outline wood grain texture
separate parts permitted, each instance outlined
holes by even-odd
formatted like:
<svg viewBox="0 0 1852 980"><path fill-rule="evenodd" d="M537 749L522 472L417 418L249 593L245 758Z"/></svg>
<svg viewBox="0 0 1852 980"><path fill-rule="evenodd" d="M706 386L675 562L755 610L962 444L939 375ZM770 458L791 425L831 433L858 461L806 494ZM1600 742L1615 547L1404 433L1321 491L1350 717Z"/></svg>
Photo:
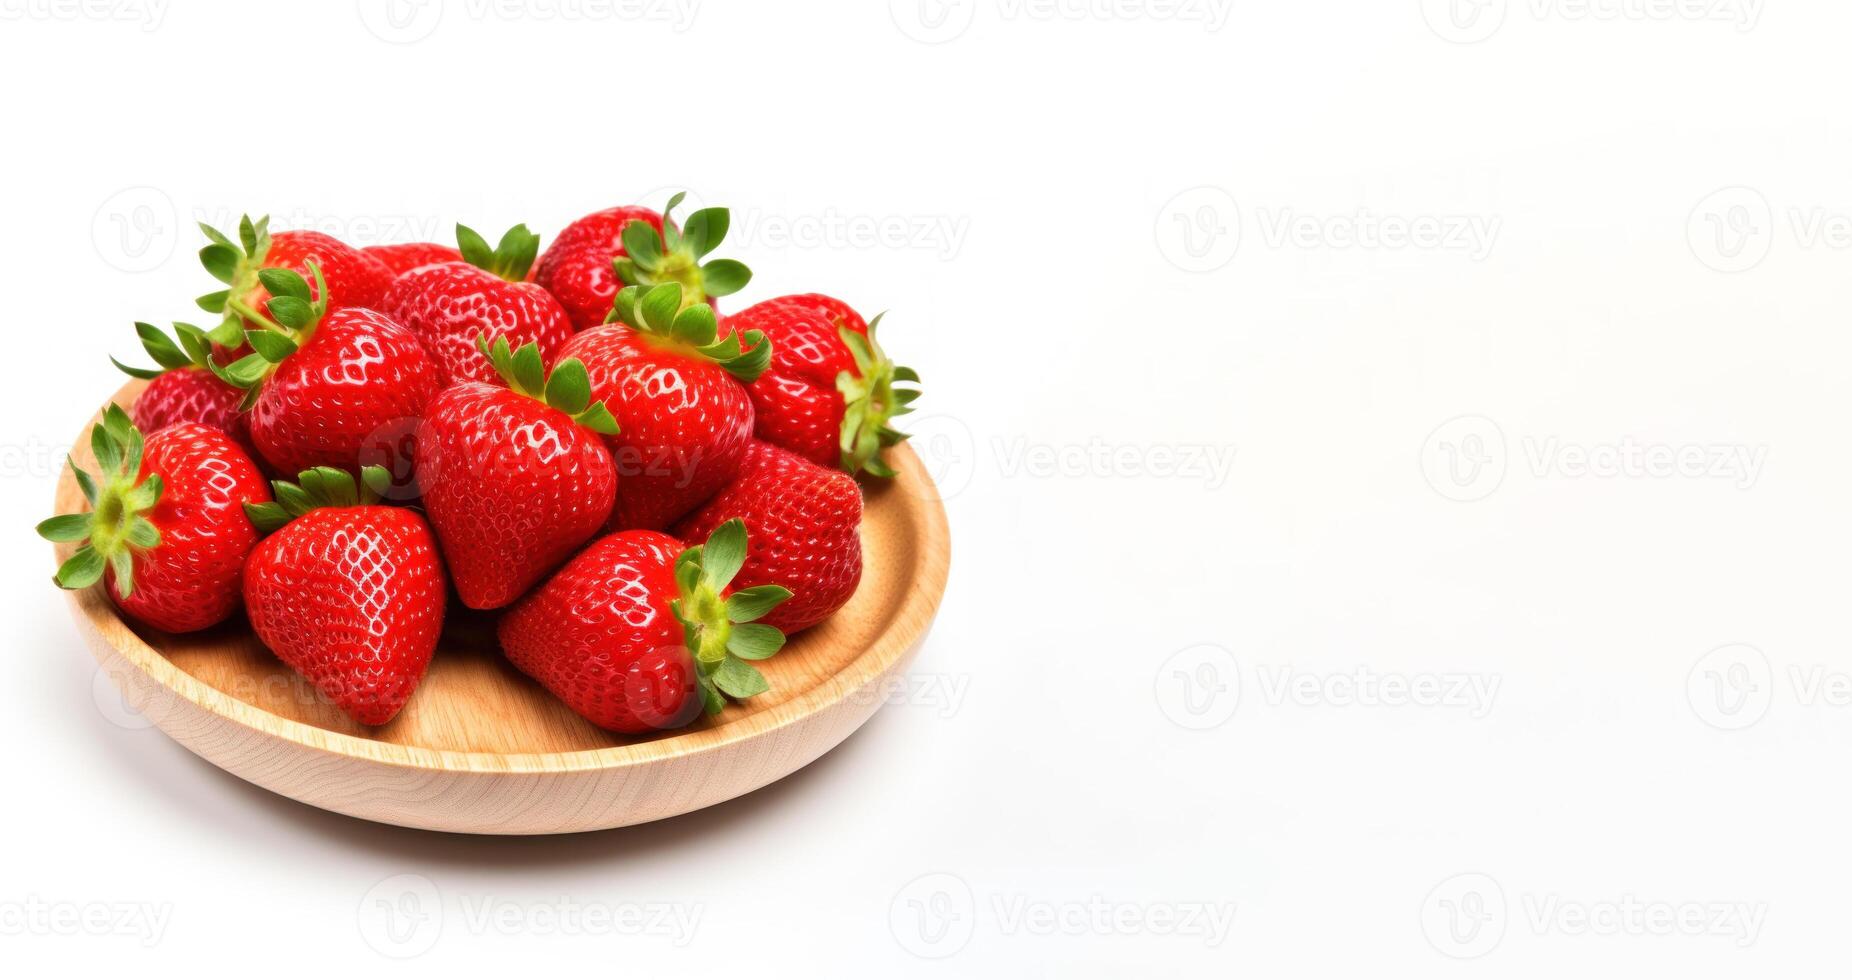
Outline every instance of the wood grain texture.
<svg viewBox="0 0 1852 980"><path fill-rule="evenodd" d="M68 593L81 632L130 705L185 747L239 777L302 802L360 818L408 827L487 834L545 834L612 828L674 816L742 795L799 769L835 746L871 716L924 639L944 590L949 568L949 533L937 492L917 457L904 444L890 451L896 479L864 483L864 577L852 601L824 623L800 634L762 668L772 690L680 732L640 738L609 734L585 722L506 662L493 648L491 615L460 617L447 631L425 680L399 717L373 730L350 720L257 642L241 615L209 632L173 636L125 622L99 586ZM75 512L85 503L68 468L57 487L57 512ZM92 467L87 427L73 454L79 466ZM128 406L145 383L132 381L114 399Z"/></svg>

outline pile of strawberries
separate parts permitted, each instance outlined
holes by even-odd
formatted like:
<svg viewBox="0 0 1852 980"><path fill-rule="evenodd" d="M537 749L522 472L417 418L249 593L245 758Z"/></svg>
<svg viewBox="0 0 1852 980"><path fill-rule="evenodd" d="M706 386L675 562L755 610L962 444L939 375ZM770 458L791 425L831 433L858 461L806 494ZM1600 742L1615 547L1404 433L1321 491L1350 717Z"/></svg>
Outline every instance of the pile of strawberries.
<svg viewBox="0 0 1852 980"><path fill-rule="evenodd" d="M223 288L198 299L218 325L135 326L158 370L117 366L149 383L128 411L111 403L91 435L98 473L73 469L90 509L40 523L44 538L81 544L55 575L64 589L103 584L122 612L157 631L209 629L244 609L259 640L358 722L383 725L402 709L425 674L453 604L497 612L496 636L507 658L592 723L623 734L674 728L769 689L755 662L779 652L788 635L821 622L848 601L862 576L860 475L893 476L881 452L905 437L887 425L918 395L916 374L887 360L869 323L842 301L818 294L781 296L721 318L712 302L745 287L751 274L739 261L708 258L728 232L728 211L709 207L674 220L680 194L664 210L617 207L572 222L541 255L539 236L518 225L494 245L459 225L457 248L428 243L354 248L317 231L268 231L267 220L243 220L235 238L208 227L200 261Z"/></svg>

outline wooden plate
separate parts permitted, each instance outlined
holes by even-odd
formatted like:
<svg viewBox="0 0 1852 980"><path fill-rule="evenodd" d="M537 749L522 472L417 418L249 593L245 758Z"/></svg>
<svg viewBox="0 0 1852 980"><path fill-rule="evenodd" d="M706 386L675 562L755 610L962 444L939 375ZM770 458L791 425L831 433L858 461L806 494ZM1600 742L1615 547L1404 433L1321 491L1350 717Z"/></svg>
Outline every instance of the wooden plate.
<svg viewBox="0 0 1852 980"><path fill-rule="evenodd" d="M947 582L949 531L934 486L915 455L904 444L889 452L898 475L893 481L865 483L864 576L852 601L827 621L795 637L781 653L761 665L773 689L681 732L638 738L613 735L588 724L511 666L486 642L447 633L415 697L392 723L372 730L351 721L257 642L242 616L206 632L173 636L128 623L98 586L68 593L81 631L130 706L189 750L247 781L308 804L364 819L414 828L488 834L546 834L614 828L682 814L745 794L796 771L839 743L873 714L924 639ZM57 513L83 509L82 493L67 468L57 488ZM86 427L74 450L78 465L94 470ZM144 385L134 381L115 396L128 406ZM476 632L488 638L493 619L484 616Z"/></svg>

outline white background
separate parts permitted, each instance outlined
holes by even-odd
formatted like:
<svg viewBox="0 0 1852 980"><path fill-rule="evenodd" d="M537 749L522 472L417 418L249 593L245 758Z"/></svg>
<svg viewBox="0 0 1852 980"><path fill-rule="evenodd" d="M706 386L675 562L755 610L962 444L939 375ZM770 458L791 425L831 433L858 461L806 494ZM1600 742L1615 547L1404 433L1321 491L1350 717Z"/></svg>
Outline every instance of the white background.
<svg viewBox="0 0 1852 980"><path fill-rule="evenodd" d="M194 976L222 961L251 976L370 975L397 954L429 974L1051 975L1787 975L1840 958L1846 919L1848 678L1848 267L1852 262L1845 4L1816 0L1369 2L901 0L794 4L701 0L690 10L551 0L403 5L0 1L7 380L0 443L15 643L0 667L0 729L11 759L0 833L0 960L25 975L91 964L146 976ZM733 254L758 272L745 301L814 288L889 311L886 346L926 378L916 440L945 485L955 541L952 583L908 693L821 762L758 794L659 825L567 839L469 840L368 825L271 797L198 761L101 695L30 524L47 514L61 448L118 381L104 356L139 357L130 322L184 317L205 280L191 223L261 210L365 244L528 223L548 236L577 215L685 186L735 209ZM585 907L673 911L694 926L601 927ZM100 908L127 912L121 931L68 921Z"/></svg>

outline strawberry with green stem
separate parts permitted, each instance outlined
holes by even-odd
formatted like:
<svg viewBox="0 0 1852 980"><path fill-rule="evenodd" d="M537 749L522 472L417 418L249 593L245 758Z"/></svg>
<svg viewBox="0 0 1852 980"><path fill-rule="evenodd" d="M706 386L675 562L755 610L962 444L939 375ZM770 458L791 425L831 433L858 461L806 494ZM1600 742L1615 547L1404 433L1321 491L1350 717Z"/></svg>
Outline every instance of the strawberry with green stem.
<svg viewBox="0 0 1852 980"><path fill-rule="evenodd" d="M417 338L385 314L355 306L332 311L322 297L330 293L317 265L308 264L313 286L294 271L266 268L256 274L263 288L271 297L264 312L240 309L256 325L242 334L251 353L214 370L226 382L245 391L253 444L272 467L287 474L326 465L353 470L375 435L422 413L439 386L436 369Z"/></svg>
<svg viewBox="0 0 1852 980"><path fill-rule="evenodd" d="M757 621L790 595L776 584L735 591L729 587L747 552L746 529L736 520L717 529L704 545L688 548L679 540L657 531L633 530L611 534L594 542L504 615L497 632L509 660L596 726L632 735L675 728L691 723L704 710L712 714L724 709L726 698L747 699L770 688L752 662L772 656L784 645L784 634Z"/></svg>
<svg viewBox="0 0 1852 980"><path fill-rule="evenodd" d="M580 332L561 349L561 356L578 358L585 364L594 397L606 402L622 429L607 440L621 477L610 529L662 528L706 499L735 477L753 432L753 406L743 384L759 376L772 353L762 334L734 333L718 339L715 315L706 304L683 305L683 288L674 282L646 289L629 285L616 295L610 325Z"/></svg>
<svg viewBox="0 0 1852 980"><path fill-rule="evenodd" d="M888 424L892 418L912 412L911 403L919 396L917 372L891 362L874 336L882 317L866 323L848 306L830 297L810 294L766 300L725 319L727 331L757 331L772 340L771 366L749 387L756 413L756 436L824 466L837 466L852 474L863 472L890 478L895 472L881 459L881 452L908 437Z"/></svg>
<svg viewBox="0 0 1852 980"><path fill-rule="evenodd" d="M180 422L200 423L224 431L249 452L256 452L250 443L249 420L241 409L245 392L221 379L216 372L213 344L205 331L191 324L175 322L172 337L149 323L137 322L135 326L147 354L160 366L155 369L135 368L111 358L111 362L128 376L149 381L128 411L138 429L150 433Z"/></svg>
<svg viewBox="0 0 1852 980"><path fill-rule="evenodd" d="M485 334L492 339L506 337L514 347L537 343L544 362L550 363L574 332L566 310L544 288L524 280L538 250L539 237L520 224L509 230L493 248L471 228L456 226L462 261L427 265L408 271L396 279L382 302L382 310L415 334L436 364L442 385L459 380L495 381L492 365L478 353L477 340Z"/></svg>
<svg viewBox="0 0 1852 980"><path fill-rule="evenodd" d="M737 260L707 258L725 237L731 219L726 208L705 208L695 211L678 227L672 213L686 195L678 193L672 197L664 214L639 205L612 208L583 217L564 228L545 251L535 269L534 280L560 300L578 330L587 330L606 321L616 293L626 285L650 286L671 281L683 284L688 305L735 293L750 281L751 271Z"/></svg>
<svg viewBox="0 0 1852 980"><path fill-rule="evenodd" d="M385 468L366 467L358 484L347 471L325 467L302 471L296 483L274 482L275 502L246 505L248 518L269 535L250 554L243 571L242 592L251 624L260 641L351 717L365 725L383 725L399 713L426 672L442 631L446 592L444 573L433 534L418 511L379 503L392 482Z"/></svg>
<svg viewBox="0 0 1852 980"><path fill-rule="evenodd" d="M352 307L377 307L393 277L383 262L324 233L304 230L270 233L268 216L253 221L248 215L241 217L236 240L203 222L199 226L210 242L198 252L203 267L227 288L199 297L198 305L208 312L224 314L224 321L210 333L213 340L226 348L237 348L242 328L262 322L267 303L274 294L264 285L261 273L266 269L282 269L309 279L311 265L321 271L315 298L324 302L329 311Z"/></svg>
<svg viewBox="0 0 1852 980"><path fill-rule="evenodd" d="M91 446L99 471L96 477L70 463L90 510L54 517L38 525L38 534L54 542L83 542L60 567L54 580L63 588L79 590L102 580L113 602L128 616L167 633L205 629L226 619L239 607L241 568L259 536L242 507L271 499L262 476L245 452L220 430L196 423L178 423L144 437L121 407L111 404L91 433Z"/></svg>
<svg viewBox="0 0 1852 980"><path fill-rule="evenodd" d="M414 465L429 518L440 539L460 598L472 609L495 609L514 601L601 530L613 504L619 479L602 436L616 433L618 425L603 402L593 402L584 364L565 358L548 375L537 346L530 343L512 352L505 337L481 345L506 387L474 381L459 382L432 398L414 447Z"/></svg>

